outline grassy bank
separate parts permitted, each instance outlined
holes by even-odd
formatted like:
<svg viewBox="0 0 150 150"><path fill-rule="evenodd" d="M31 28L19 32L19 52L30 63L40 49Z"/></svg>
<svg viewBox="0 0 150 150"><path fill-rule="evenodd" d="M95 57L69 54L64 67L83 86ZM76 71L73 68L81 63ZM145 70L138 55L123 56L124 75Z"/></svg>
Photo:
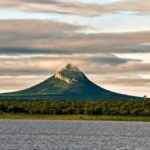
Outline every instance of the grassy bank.
<svg viewBox="0 0 150 150"><path fill-rule="evenodd" d="M99 120L108 121L139 121L150 122L150 117L146 116L117 116L101 115L41 115L37 114L39 115L33 114L35 115L23 114L16 114L2 113L4 114L0 114L0 119L3 120L7 119L14 120L90 120L101 121Z"/></svg>

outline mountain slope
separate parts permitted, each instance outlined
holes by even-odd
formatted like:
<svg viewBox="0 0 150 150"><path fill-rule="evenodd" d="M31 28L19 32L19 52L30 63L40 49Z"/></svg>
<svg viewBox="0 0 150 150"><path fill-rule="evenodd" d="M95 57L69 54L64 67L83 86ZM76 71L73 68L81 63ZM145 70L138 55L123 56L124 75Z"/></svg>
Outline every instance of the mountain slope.
<svg viewBox="0 0 150 150"><path fill-rule="evenodd" d="M5 99L26 100L123 100L138 99L142 99L138 97L124 95L113 92L110 91L98 86L90 81L79 69L69 64L64 68L56 73L51 77L39 84L27 89L21 91L9 93L2 94L0 95L0 99Z"/></svg>

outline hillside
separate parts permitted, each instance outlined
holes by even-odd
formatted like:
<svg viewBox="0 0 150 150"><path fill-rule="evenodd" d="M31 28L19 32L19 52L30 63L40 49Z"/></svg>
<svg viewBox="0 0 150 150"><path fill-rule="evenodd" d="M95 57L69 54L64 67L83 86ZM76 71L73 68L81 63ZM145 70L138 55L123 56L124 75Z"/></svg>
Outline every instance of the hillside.
<svg viewBox="0 0 150 150"><path fill-rule="evenodd" d="M117 93L107 90L95 84L88 79L83 72L82 72L76 67L72 65L68 64L66 67L59 71L49 78L42 82L30 88L16 92L15 92L0 94L0 99L9 100L60 100L83 100L81 101L90 100L96 101L101 100L126 100L137 99L141 99L140 97L130 96Z"/></svg>

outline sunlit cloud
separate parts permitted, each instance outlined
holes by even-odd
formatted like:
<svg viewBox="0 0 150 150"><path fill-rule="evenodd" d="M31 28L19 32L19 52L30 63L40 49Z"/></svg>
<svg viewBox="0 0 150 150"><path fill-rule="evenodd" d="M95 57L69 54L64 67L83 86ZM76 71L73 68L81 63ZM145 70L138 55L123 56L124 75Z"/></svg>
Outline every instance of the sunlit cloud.
<svg viewBox="0 0 150 150"><path fill-rule="evenodd" d="M14 1L4 0L6 1L1 1L0 4L1 7L10 8L15 8L26 11L48 12L67 14L72 14L88 16L98 15L110 13L117 13L123 11L127 11L141 13L148 13L149 15L150 9L150 2L146 0L121 0L109 0L103 1L93 0L95 1L87 0L89 1L81 0L74 1L70 0L71 1L61 0L37 0L38 1L33 0L27 1L29 0L12 0Z"/></svg>

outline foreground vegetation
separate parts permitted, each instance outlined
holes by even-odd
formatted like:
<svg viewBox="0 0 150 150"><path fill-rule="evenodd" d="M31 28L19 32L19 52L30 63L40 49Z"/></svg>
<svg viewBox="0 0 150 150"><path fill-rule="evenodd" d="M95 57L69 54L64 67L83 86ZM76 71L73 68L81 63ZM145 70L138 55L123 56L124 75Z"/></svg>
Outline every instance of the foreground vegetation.
<svg viewBox="0 0 150 150"><path fill-rule="evenodd" d="M0 115L0 119L3 120L33 120L82 120L89 121L87 120L100 121L98 120L105 121L139 121L150 122L150 117L146 116L126 116L110 115L54 115L38 114L26 114L16 113L18 114L10 113L1 113Z"/></svg>
<svg viewBox="0 0 150 150"><path fill-rule="evenodd" d="M111 101L113 102L108 101L92 102L87 101L83 102L79 101L74 102L64 101L11 101L0 101L0 118L9 118L14 117L26 118L30 117L34 119L34 117L38 119L38 118L43 119L41 118L54 119L63 119L68 120L73 119L94 120L122 120L122 118L126 120L131 120L129 119L134 120L134 118L141 120L144 120L140 118L144 116L146 120L150 120L150 101L148 100L145 100L141 101Z"/></svg>

